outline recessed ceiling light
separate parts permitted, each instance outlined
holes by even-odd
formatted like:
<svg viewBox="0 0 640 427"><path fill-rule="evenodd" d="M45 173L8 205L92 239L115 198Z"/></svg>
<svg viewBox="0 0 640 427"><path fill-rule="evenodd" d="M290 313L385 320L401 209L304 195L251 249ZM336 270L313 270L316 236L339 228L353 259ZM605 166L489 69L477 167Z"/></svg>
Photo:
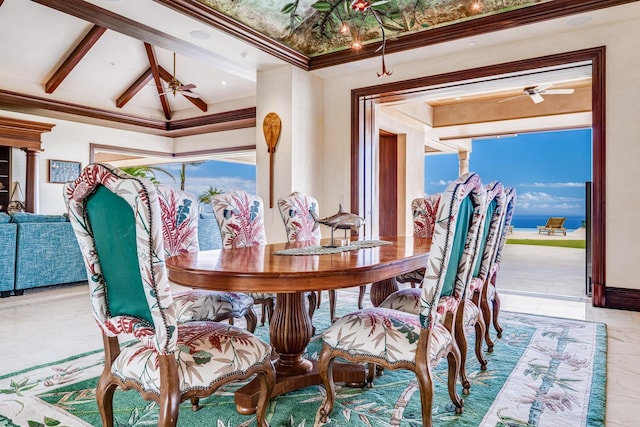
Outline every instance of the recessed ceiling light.
<svg viewBox="0 0 640 427"><path fill-rule="evenodd" d="M566 24L570 26L578 26L583 25L590 22L592 19L592 17L587 15L580 15L582 16L578 16L568 19L570 20L567 20Z"/></svg>
<svg viewBox="0 0 640 427"><path fill-rule="evenodd" d="M477 44L477 42L476 41L473 41L469 42L469 45L472 46L476 46Z"/></svg>
<svg viewBox="0 0 640 427"><path fill-rule="evenodd" d="M224 86L228 83L225 81L221 81L220 84Z"/></svg>
<svg viewBox="0 0 640 427"><path fill-rule="evenodd" d="M200 40L207 40L211 38L211 35L207 32L199 30L194 30L189 33L190 36L195 39Z"/></svg>
<svg viewBox="0 0 640 427"><path fill-rule="evenodd" d="M463 98L459 96L454 98L456 99L454 100L460 100Z"/></svg>

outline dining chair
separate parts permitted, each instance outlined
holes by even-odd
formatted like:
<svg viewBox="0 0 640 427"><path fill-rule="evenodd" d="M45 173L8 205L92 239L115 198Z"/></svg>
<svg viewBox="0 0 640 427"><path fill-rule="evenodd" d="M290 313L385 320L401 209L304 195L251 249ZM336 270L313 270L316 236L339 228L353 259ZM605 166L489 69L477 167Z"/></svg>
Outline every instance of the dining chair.
<svg viewBox="0 0 640 427"><path fill-rule="evenodd" d="M319 208L318 203L316 199L300 192L295 191L288 195L278 199L278 208L284 223L288 242L314 242L316 245L320 243L321 235L319 224L315 222L314 215L318 218ZM329 290L330 313L330 318L332 321L335 317L335 304L336 290ZM321 301L321 291L320 290L315 294L316 302L314 307L319 308ZM311 319L313 316L313 311L311 306L313 297L308 294L309 302L309 312Z"/></svg>
<svg viewBox="0 0 640 427"><path fill-rule="evenodd" d="M160 207L165 258L181 254L199 251L198 232L198 202L194 195L167 185L160 184L156 186ZM253 307L253 299L248 295L242 293L192 289L187 291L173 294L173 299L177 309L177 319L179 323L203 320L221 321L226 320L232 325L235 318L245 318L247 331L254 333L257 323L257 317Z"/></svg>
<svg viewBox="0 0 640 427"><path fill-rule="evenodd" d="M496 279L499 272L509 228L510 227L516 203L516 191L514 187L510 187L505 190L505 207L500 229L498 234L499 239L495 253L495 258L489 274L489 279L486 286L487 290L482 297L482 304L483 314L488 334L489 329L492 321L498 338L502 337L503 330L499 323L500 301L499 294L496 287ZM491 301L491 307L488 306Z"/></svg>
<svg viewBox="0 0 640 427"><path fill-rule="evenodd" d="M264 209L262 199L257 195L252 195L244 191L237 191L218 194L212 197L211 202L216 219L220 229L223 250L227 250L262 245L266 245L267 241L264 226ZM274 311L276 295L272 293L254 292L247 294L253 298L254 304L262 304L261 325L265 325L265 320L270 320Z"/></svg>
<svg viewBox="0 0 640 427"><path fill-rule="evenodd" d="M496 180L486 186L487 194L487 207L481 228L481 236L478 241L472 274L469 284L468 297L472 299L474 306L479 310L478 314L482 319L484 330L484 339L487 344L487 351L492 353L494 344L489 335L486 319L488 307L486 302L489 274L495 259L505 208L505 196L503 184ZM481 346L483 338L476 335L476 350Z"/></svg>
<svg viewBox="0 0 640 427"><path fill-rule="evenodd" d="M107 165L91 164L82 170L76 181L66 184L64 193L71 223L82 253L87 272L93 314L102 332L105 355L105 365L96 388L96 398L103 426L113 427L113 397L117 388L137 390L144 399L156 401L160 405L158 426L176 426L181 402L190 398L193 410L199 409L198 399L212 394L224 384L258 375L261 393L255 418L259 426L268 427L265 413L275 380L275 371L271 361L271 346L247 331L227 324L208 321L178 323L165 263L159 202L156 189L147 179L133 177ZM131 341L120 346L119 338Z"/></svg>
<svg viewBox="0 0 640 427"><path fill-rule="evenodd" d="M334 406L335 398L335 386L332 374L333 364L336 356L355 363L366 363L380 365L387 369L406 369L415 372L420 391L423 426L432 426L431 415L434 389L433 385L432 370L446 355L448 363L448 392L457 413L462 413L464 403L456 388L461 360L459 351L452 333L455 312L445 310L440 300L461 291L459 281L469 272L471 261L470 248L477 237L479 210L484 202L481 182L478 174L466 174L449 185L441 197L429 258L421 291L421 306L419 315L380 307L368 308L341 317L322 334L323 345L318 360L319 370L326 392L326 397L320 412L322 421L326 422ZM438 321L438 317L445 317L444 322ZM369 380L374 376L369 371Z"/></svg>
<svg viewBox="0 0 640 427"><path fill-rule="evenodd" d="M462 357L459 374L464 394L469 393L470 385L466 370L466 358L468 345L466 335L475 330L475 354L482 370L486 370L487 362L482 352L482 339L485 333L485 325L479 308L471 298L470 288L472 271L479 248L480 232L483 229L487 203L487 190L482 188L471 195L474 200L474 213L464 220L468 221L469 235L464 253L460 247L457 249L460 256L457 269L453 268L449 270L448 281L453 281L456 285L446 287L439 304L439 313L446 312L453 316L453 329L449 329L453 335ZM418 288L407 288L395 292L388 296L379 306L380 307L398 310L417 315L421 309L422 291ZM437 319L443 323L447 317L441 316ZM459 267L469 264L468 268ZM462 232L461 228L456 232Z"/></svg>
<svg viewBox="0 0 640 427"><path fill-rule="evenodd" d="M413 221L413 236L419 238L431 238L433 233L440 196L440 194L432 194L421 198L417 198L412 201L411 206ZM421 284L424 277L425 268L421 268L410 272L399 275L395 277L396 281L400 283L410 283L411 287L415 288L416 284Z"/></svg>

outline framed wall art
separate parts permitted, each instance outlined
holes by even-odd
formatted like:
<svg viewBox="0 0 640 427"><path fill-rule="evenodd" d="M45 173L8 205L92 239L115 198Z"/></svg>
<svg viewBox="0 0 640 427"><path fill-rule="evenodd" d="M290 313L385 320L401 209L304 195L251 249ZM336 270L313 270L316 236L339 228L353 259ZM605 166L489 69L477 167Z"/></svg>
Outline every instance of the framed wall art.
<svg viewBox="0 0 640 427"><path fill-rule="evenodd" d="M75 180L79 176L81 168L81 163L72 161L49 160L49 183L64 183Z"/></svg>

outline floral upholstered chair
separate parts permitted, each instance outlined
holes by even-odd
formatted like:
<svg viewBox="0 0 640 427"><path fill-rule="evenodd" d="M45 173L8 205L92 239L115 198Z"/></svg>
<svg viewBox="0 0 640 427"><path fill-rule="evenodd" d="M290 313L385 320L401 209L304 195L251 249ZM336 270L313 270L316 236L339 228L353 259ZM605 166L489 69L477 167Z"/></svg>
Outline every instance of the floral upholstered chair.
<svg viewBox="0 0 640 427"><path fill-rule="evenodd" d="M449 313L454 321L451 325L444 324L454 336L458 347L465 359L461 361L459 372L464 394L467 394L471 385L466 373L466 362L467 346L466 333L475 330L476 338L475 353L482 370L486 369L487 362L482 353L482 340L485 330L484 323L478 307L471 299L469 290L471 279L471 274L478 248L478 237L479 231L483 225L484 215L486 211L486 191L482 188L478 175L472 175L476 178L469 184L480 185L479 189L473 186L469 196L471 202L466 208L460 210L461 221L456 233L455 239L459 242L464 242L463 236L466 232L467 239L463 246L457 245L451 258L442 296L438 308L438 314ZM403 311L409 313L416 314L420 312L422 293L420 289L409 288L394 292L381 303L380 307ZM447 316L439 316L438 321L446 323ZM464 179L466 175L458 179Z"/></svg>
<svg viewBox="0 0 640 427"><path fill-rule="evenodd" d="M499 182L495 181L487 185L487 206L486 211L481 228L476 251L475 264L473 268L468 293L468 297L472 299L474 308L482 311L478 314L482 317L482 321L484 330L484 338L487 343L488 351L492 353L494 344L489 335L486 321L488 313L488 306L486 302L487 283L489 276L495 257L499 240L499 235L502 222L504 217L505 201L504 186ZM476 337L476 348L480 347L482 342L482 337Z"/></svg>
<svg viewBox="0 0 640 427"><path fill-rule="evenodd" d="M317 216L319 212L318 203L316 199L312 197L296 191L278 200L278 207L286 229L288 242L311 241L318 243L321 238L321 233L319 227L314 218L314 214Z"/></svg>
<svg viewBox="0 0 640 427"><path fill-rule="evenodd" d="M326 422L334 406L335 390L332 374L332 365L336 357L359 363L365 362L382 366L387 369L407 369L414 372L420 388L423 426L432 426L431 417L433 394L432 370L446 355L448 362L448 388L450 397L458 413L463 412L463 402L457 392L456 386L460 363L460 354L451 331L454 314L442 309L441 301L443 292L454 293L457 285L450 280L451 275L455 280L459 270L464 276L470 268L470 257L466 253L477 237L477 227L470 220L482 206L484 194L477 174L467 174L448 186L441 198L429 259L422 288L419 315L380 307L364 309L347 315L339 319L322 334L323 346L318 360L319 369L326 391L326 398L321 411L321 421ZM445 322L438 322L438 316L446 317ZM446 286L454 289L445 290Z"/></svg>
<svg viewBox="0 0 640 427"><path fill-rule="evenodd" d="M279 198L278 203L279 210L284 223L287 234L287 238L289 242L302 241L315 241L319 242L321 238L321 233L319 227L314 218L319 216L319 209L317 200L314 198L299 192L294 192L280 199ZM335 317L335 304L336 290L329 290L330 309L330 318L332 321ZM362 308L363 301L366 291L366 286L362 285L359 290L358 307ZM321 303L321 291L317 291L317 308Z"/></svg>
<svg viewBox="0 0 640 427"><path fill-rule="evenodd" d="M499 232L498 242L495 253L495 258L489 274L489 280L486 287L487 291L482 295L481 305L488 335L489 328L492 321L498 337L501 338L503 330L498 321L500 306L500 302L499 295L496 288L496 278L499 271L504 249L516 202L516 191L514 187L510 187L505 190L505 207ZM492 309L492 315L488 312ZM491 308L488 306L491 301Z"/></svg>
<svg viewBox="0 0 640 427"><path fill-rule="evenodd" d="M435 194L424 196L426 197L414 199L411 204L413 223L413 236L419 238L426 238L431 239L435 225L436 216L440 198L440 194ZM410 283L412 288L421 283L424 276L425 269L421 268L408 273L396 276L396 281L400 283Z"/></svg>
<svg viewBox="0 0 640 427"><path fill-rule="evenodd" d="M299 192L293 192L287 196L283 197L278 200L278 207L285 226L288 242L309 242L315 244L319 244L321 237L320 229L314 219L314 215L317 217L319 211L317 199ZM317 291L317 294L311 291L307 294L309 302L309 316L312 318L316 308L320 306L321 300L321 291ZM331 319L333 319L335 312L335 291L329 291L330 299L330 307Z"/></svg>
<svg viewBox="0 0 640 427"><path fill-rule="evenodd" d="M234 191L234 192L218 194L213 197L211 202L215 216L219 226L222 239L223 250L240 248L263 245L267 243L264 227L264 209L262 199L256 195L251 195L243 191ZM253 299L255 304L262 304L261 324L265 325L265 320L271 319L274 310L276 295L271 293L255 293L248 293Z"/></svg>
<svg viewBox="0 0 640 427"><path fill-rule="evenodd" d="M199 251L198 232L198 200L191 194L160 183L157 188L162 220L162 235L164 242L165 257ZM253 309L253 299L248 295L240 293L203 290L190 290L185 292L175 293L173 297L177 312L177 319L179 323L202 320L222 321L227 319L231 325L234 318L245 317L247 326L247 330L254 333L257 323L257 317Z"/></svg>
<svg viewBox="0 0 640 427"><path fill-rule="evenodd" d="M245 330L221 323L207 321L178 323L165 265L160 208L155 187L146 179L132 177L106 165L92 164L85 168L75 182L66 185L65 194L70 219L83 256L88 276L93 314L102 332L105 352L105 365L96 389L96 398L104 426L113 426L113 395L116 388L137 390L146 399L155 401L160 405L158 426L176 426L179 404L190 398L194 409L198 409L198 399L210 395L221 386L231 381L246 379L255 374L259 375L261 392L256 414L258 426L268 426L265 413L275 380L275 373L271 360L271 347ZM119 345L119 337L136 340L123 346Z"/></svg>

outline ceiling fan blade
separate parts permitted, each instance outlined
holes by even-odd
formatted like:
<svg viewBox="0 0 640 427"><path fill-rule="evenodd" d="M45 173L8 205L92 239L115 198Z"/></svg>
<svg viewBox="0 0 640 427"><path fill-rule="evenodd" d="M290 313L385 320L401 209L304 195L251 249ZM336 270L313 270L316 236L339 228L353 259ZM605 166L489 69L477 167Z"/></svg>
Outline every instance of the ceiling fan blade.
<svg viewBox="0 0 640 427"><path fill-rule="evenodd" d="M511 97L500 100L497 102L500 103L510 101L516 99L526 95L521 94L519 95L518 95Z"/></svg>
<svg viewBox="0 0 640 427"><path fill-rule="evenodd" d="M549 90L542 91L539 93L546 95L565 94L572 94L576 91L573 89L553 89Z"/></svg>
<svg viewBox="0 0 640 427"><path fill-rule="evenodd" d="M536 104L540 103L544 101L544 98L538 93L534 93L529 95L535 104Z"/></svg>
<svg viewBox="0 0 640 427"><path fill-rule="evenodd" d="M180 91L181 94L187 97L194 98L199 98L199 95L195 93L188 91Z"/></svg>
<svg viewBox="0 0 640 427"><path fill-rule="evenodd" d="M542 84L534 87L533 90L537 92L541 92L546 90L554 86L554 84L552 83L545 83L547 84Z"/></svg>
<svg viewBox="0 0 640 427"><path fill-rule="evenodd" d="M192 84L186 84L188 85L183 85L179 86L178 90L188 90L195 89L196 87L196 85Z"/></svg>

